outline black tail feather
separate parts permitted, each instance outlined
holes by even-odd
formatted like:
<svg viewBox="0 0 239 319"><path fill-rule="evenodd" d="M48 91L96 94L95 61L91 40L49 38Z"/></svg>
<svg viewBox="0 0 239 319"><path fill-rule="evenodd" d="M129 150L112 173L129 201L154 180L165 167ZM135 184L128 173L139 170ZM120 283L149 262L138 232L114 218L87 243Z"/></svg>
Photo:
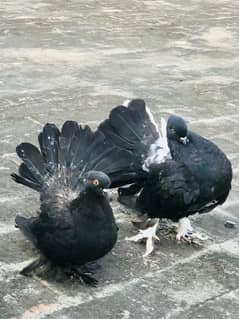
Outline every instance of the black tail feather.
<svg viewBox="0 0 239 319"><path fill-rule="evenodd" d="M99 125L98 130L100 130L107 138L109 140L115 145L123 149L132 150L132 148L133 144L128 142L125 138L120 136L117 131L111 124L110 120L108 119L106 120L105 120Z"/></svg>
<svg viewBox="0 0 239 319"><path fill-rule="evenodd" d="M11 176L13 180L17 183L24 185L30 188L39 192L40 192L41 188L41 185L37 184L36 184L33 182L29 180L28 180L21 176L14 173L12 173Z"/></svg>
<svg viewBox="0 0 239 319"><path fill-rule="evenodd" d="M90 170L85 166L89 165L89 158L91 154L94 150L94 146L96 142L96 137L95 135L88 126L83 127L79 125L78 136L78 145L71 162L71 166L72 168L78 170L76 171L81 171Z"/></svg>
<svg viewBox="0 0 239 319"><path fill-rule="evenodd" d="M29 143L20 143L16 148L17 155L20 157L28 168L28 169L31 173L36 179L40 179L44 176L45 172L45 164L42 156L40 152L37 147Z"/></svg>
<svg viewBox="0 0 239 319"><path fill-rule="evenodd" d="M60 133L58 129L55 125L56 124L51 124L47 123L44 127L42 132L39 134L38 138L41 151L46 164L47 170L52 174L57 170L59 161L58 159L59 143L59 137Z"/></svg>
<svg viewBox="0 0 239 319"><path fill-rule="evenodd" d="M124 138L129 144L133 144L139 141L141 137L141 133L136 126L138 118L133 117L135 114L128 108L124 106L118 106L111 111L109 119L111 124L115 129L119 135L124 137Z"/></svg>
<svg viewBox="0 0 239 319"><path fill-rule="evenodd" d="M144 129L146 133L144 134L147 136L151 136L154 141L158 138L158 133L156 125L152 122L152 118L150 118L149 111L146 107L145 101L141 99L134 99L132 100L131 100L128 106L128 109L132 110L134 114L134 120L136 125ZM143 128L142 126L143 123Z"/></svg>
<svg viewBox="0 0 239 319"><path fill-rule="evenodd" d="M100 124L99 128L112 143L120 148L128 150L134 153L135 158L137 158L138 164L142 164L144 160L148 153L150 146L159 136L156 125L153 122L146 108L144 100L136 99L129 103L128 107L122 106L118 106L113 109L110 113L109 119L106 120Z"/></svg>
<svg viewBox="0 0 239 319"><path fill-rule="evenodd" d="M59 145L59 136L60 132L54 124L49 124L49 123L44 126L43 131L39 134L38 138L41 151L35 146L29 143L23 143L19 144L16 148L17 155L22 159L23 163L19 167L19 174L11 174L13 180L17 182L33 189L40 192L45 184L47 179L46 177L52 175L57 170L59 161L58 159Z"/></svg>
<svg viewBox="0 0 239 319"><path fill-rule="evenodd" d="M70 168L74 165L72 163L76 155L79 145L79 127L77 122L71 121L66 121L63 125L61 132L60 141L60 162L62 167Z"/></svg>
<svg viewBox="0 0 239 319"><path fill-rule="evenodd" d="M44 182L44 177L46 173L46 169L43 157L37 147L29 143L20 143L16 148L17 155L24 161L19 167L19 175L15 174L12 174L12 178L17 182L34 189L38 191L40 190Z"/></svg>
<svg viewBox="0 0 239 319"><path fill-rule="evenodd" d="M38 180L34 176L28 168L26 164L24 163L22 163L19 167L19 174L26 179L27 179L31 181L36 184L38 184Z"/></svg>
<svg viewBox="0 0 239 319"><path fill-rule="evenodd" d="M94 139L94 134L88 126L82 127L77 124L79 123L72 121L66 121L62 128L60 140L60 150L61 148L60 162L62 167L70 168L72 170L76 169L81 170L87 162L89 154L88 155L87 150L92 143Z"/></svg>

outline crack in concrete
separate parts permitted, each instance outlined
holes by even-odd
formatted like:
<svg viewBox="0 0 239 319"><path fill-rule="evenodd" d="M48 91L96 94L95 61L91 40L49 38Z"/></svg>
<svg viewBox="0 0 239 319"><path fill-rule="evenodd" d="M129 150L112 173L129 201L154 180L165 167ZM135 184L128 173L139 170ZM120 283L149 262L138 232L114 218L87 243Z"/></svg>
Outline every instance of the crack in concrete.
<svg viewBox="0 0 239 319"><path fill-rule="evenodd" d="M176 319L176 316L180 316L180 314L186 311L195 310L196 313L197 311L196 309L200 308L211 302L215 301L230 294L235 292L239 292L239 289L237 288L235 289L227 289L220 293L216 295L206 299L204 301L195 303L194 304L190 304L184 307L179 306L166 315L165 319Z"/></svg>

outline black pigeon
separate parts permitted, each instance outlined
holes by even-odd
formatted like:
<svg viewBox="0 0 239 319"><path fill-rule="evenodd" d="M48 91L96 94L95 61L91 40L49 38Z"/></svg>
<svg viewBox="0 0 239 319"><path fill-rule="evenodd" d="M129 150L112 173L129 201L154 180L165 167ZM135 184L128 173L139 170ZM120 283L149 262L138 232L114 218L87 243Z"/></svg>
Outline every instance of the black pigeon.
<svg viewBox="0 0 239 319"><path fill-rule="evenodd" d="M37 217L26 218L18 215L15 221L17 226L24 234L40 251L40 258L23 269L20 273L28 275L37 268L49 262L62 268L68 274L76 277L88 284L95 285L98 281L75 268L96 260L107 254L115 245L117 238L117 228L111 207L103 189L111 187L109 175L117 186L118 176L122 176L122 180L128 180L127 174L130 161L125 151L117 148L106 142L104 136L100 131L93 133L88 126L83 128L73 121L66 121L60 132L54 124L46 124L39 136L40 151L36 146L29 143L23 143L17 146L16 152L23 162L19 167L19 174L12 174L12 178L17 182L39 192L41 204ZM114 163L110 162L112 156Z"/></svg>
<svg viewBox="0 0 239 319"><path fill-rule="evenodd" d="M111 111L108 119L101 123L98 129L104 133L108 140L121 148L129 151L137 162L137 166L147 174L143 176L141 172L136 170L136 174L141 174L141 178L129 187L119 189L119 201L132 206L132 198L128 197L138 193L135 204L136 209L146 214L151 218L167 218L179 223L176 239L189 240L193 238L193 230L187 217L196 213L204 213L208 212L225 201L231 188L232 172L231 164L223 152L212 142L188 130L186 123L180 116L170 116L167 123L162 118L160 131L144 101L136 98L125 105L118 106ZM156 227L152 226L144 232L142 231L131 239L136 240L148 237L146 255L153 251L152 238L157 239L156 232Z"/></svg>

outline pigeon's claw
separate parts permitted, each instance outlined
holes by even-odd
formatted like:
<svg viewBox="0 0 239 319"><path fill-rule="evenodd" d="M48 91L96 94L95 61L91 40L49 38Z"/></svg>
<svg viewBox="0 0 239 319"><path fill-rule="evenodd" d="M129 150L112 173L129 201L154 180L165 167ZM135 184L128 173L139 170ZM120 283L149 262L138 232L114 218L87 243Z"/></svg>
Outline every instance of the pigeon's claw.
<svg viewBox="0 0 239 319"><path fill-rule="evenodd" d="M137 242L146 239L146 250L144 255L143 256L143 257L147 257L148 256L153 252L154 248L154 242L155 240L158 241L160 240L158 236L156 234L159 222L159 219L157 219L156 223L152 226L144 230L139 229L139 233L137 235L130 237L126 237L126 240L131 241Z"/></svg>
<svg viewBox="0 0 239 319"><path fill-rule="evenodd" d="M177 241L185 241L189 242L193 239L192 234L194 233L190 233L189 232L185 233L177 233L176 238Z"/></svg>
<svg viewBox="0 0 239 319"><path fill-rule="evenodd" d="M193 229L188 218L181 218L179 221L177 231L176 240L181 241L181 240L185 241L189 241L189 243L192 239L193 231Z"/></svg>
<svg viewBox="0 0 239 319"><path fill-rule="evenodd" d="M195 243L195 244L201 241L204 241L208 239L208 237L199 233L194 232L192 227L188 218L183 218L179 220L177 231L176 240L181 241L185 241L191 243Z"/></svg>

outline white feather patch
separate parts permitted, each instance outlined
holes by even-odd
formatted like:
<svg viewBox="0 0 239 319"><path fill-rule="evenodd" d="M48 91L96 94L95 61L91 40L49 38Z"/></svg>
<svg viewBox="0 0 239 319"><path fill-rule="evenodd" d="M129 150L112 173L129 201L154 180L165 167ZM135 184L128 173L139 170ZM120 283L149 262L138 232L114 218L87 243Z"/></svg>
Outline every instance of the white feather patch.
<svg viewBox="0 0 239 319"><path fill-rule="evenodd" d="M156 123L152 114L149 108L146 106L146 111L152 124L154 125L157 132L159 133L159 129L157 123Z"/></svg>
<svg viewBox="0 0 239 319"><path fill-rule="evenodd" d="M171 155L167 140L167 123L165 119L161 117L161 132L156 122L155 121L153 116L149 108L146 105L146 112L150 120L159 136L159 138L151 145L149 150L148 155L142 167L144 171L145 169L148 173L150 165L155 163L159 164L167 160L167 159L171 159ZM129 99L124 101L122 105L126 107L130 104L131 100L130 101Z"/></svg>
<svg viewBox="0 0 239 319"><path fill-rule="evenodd" d="M123 106L128 107L128 106L131 101L130 99L126 100L122 103Z"/></svg>
<svg viewBox="0 0 239 319"><path fill-rule="evenodd" d="M168 146L167 135L167 130L166 128L167 124L165 120L166 119L161 118L161 132L158 130L159 137L150 147L148 155L142 167L143 169L144 170L148 172L151 164L158 164L162 163L168 159L171 159L171 155L170 150Z"/></svg>

